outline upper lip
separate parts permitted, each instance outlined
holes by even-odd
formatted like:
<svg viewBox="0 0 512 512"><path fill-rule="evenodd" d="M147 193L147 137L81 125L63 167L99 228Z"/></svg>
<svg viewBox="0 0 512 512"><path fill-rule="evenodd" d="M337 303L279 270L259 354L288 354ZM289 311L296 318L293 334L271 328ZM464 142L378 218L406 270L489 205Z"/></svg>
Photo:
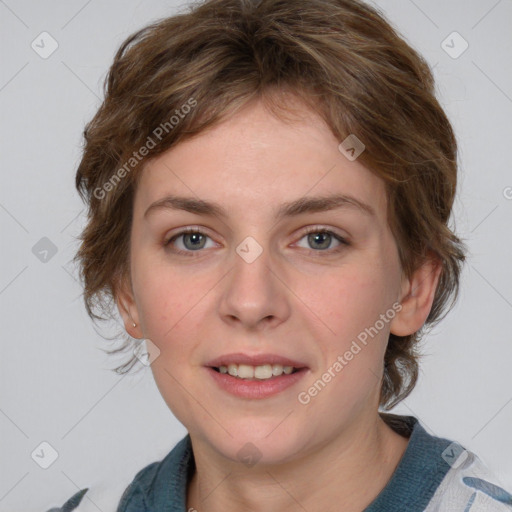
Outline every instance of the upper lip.
<svg viewBox="0 0 512 512"><path fill-rule="evenodd" d="M244 364L253 366L257 366L267 364L279 364L285 366L291 366L295 368L301 368L308 367L304 363L285 357L275 354L258 354L252 355L241 353L232 353L230 354L222 355L206 363L206 366L211 367L227 366L230 364Z"/></svg>

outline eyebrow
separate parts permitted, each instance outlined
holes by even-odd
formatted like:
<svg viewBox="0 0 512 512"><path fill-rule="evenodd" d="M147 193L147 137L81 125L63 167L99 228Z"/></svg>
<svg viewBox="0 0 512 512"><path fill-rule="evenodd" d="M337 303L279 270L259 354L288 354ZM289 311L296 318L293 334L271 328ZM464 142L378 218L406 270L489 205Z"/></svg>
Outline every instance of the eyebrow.
<svg viewBox="0 0 512 512"><path fill-rule="evenodd" d="M376 212L371 206L350 195L344 194L336 194L332 195L311 197L304 197L290 202L284 203L280 206L275 215L277 220L307 213L314 213L327 211L344 208L352 209L368 216L376 217ZM181 210L199 215L214 216L222 218L228 218L227 212L220 204L191 197L168 195L151 204L144 213L145 218L151 213L162 209Z"/></svg>

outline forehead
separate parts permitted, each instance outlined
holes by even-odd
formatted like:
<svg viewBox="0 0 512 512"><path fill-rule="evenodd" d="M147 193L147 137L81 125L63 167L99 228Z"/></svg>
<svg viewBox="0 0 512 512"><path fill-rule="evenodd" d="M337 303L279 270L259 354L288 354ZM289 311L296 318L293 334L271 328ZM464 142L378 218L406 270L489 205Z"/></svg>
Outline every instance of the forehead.
<svg viewBox="0 0 512 512"><path fill-rule="evenodd" d="M179 144L149 162L142 171L136 195L136 215L143 215L150 205L170 195L190 197L217 204L234 215L243 213L245 217L267 215L274 216L283 211L282 205L301 198L345 194L371 206L378 218L385 218L386 200L384 182L356 160L351 162L337 149L340 143L323 120L305 107L299 111L300 119L283 121L271 114L261 102L253 102L232 116L204 132Z"/></svg>

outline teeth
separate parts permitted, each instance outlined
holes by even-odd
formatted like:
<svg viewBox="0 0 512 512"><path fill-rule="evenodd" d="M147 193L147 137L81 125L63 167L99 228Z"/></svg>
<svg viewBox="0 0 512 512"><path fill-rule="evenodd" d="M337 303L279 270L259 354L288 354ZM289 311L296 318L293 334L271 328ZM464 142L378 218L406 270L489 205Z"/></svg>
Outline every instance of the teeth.
<svg viewBox="0 0 512 512"><path fill-rule="evenodd" d="M238 377L242 378L249 379L254 377L254 367L252 366L240 364L239 366L238 364Z"/></svg>
<svg viewBox="0 0 512 512"><path fill-rule="evenodd" d="M274 376L279 375L281 375L283 371L283 366L278 364L276 364L272 366L272 373Z"/></svg>
<svg viewBox="0 0 512 512"><path fill-rule="evenodd" d="M272 377L273 375L272 366L268 364L264 365L255 367L254 372L254 374L255 378L260 379L267 379Z"/></svg>
<svg viewBox="0 0 512 512"><path fill-rule="evenodd" d="M264 380L284 374L288 375L292 373L294 368L291 366L285 366L278 364L270 365L272 364L266 364L257 366L253 366L244 364L230 364L227 366L220 366L218 371L222 374L226 374L243 379L255 379Z"/></svg>

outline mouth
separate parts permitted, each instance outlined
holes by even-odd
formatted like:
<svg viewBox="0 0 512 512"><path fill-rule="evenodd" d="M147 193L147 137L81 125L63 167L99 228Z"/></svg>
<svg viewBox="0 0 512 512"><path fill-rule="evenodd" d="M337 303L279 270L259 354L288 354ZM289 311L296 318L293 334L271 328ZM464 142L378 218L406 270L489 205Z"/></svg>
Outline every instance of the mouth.
<svg viewBox="0 0 512 512"><path fill-rule="evenodd" d="M216 359L207 363L206 369L219 389L239 398L256 399L267 398L282 392L286 389L290 388L309 373L310 369L303 363L279 356L270 354L264 354L253 356L242 354L230 354Z"/></svg>

